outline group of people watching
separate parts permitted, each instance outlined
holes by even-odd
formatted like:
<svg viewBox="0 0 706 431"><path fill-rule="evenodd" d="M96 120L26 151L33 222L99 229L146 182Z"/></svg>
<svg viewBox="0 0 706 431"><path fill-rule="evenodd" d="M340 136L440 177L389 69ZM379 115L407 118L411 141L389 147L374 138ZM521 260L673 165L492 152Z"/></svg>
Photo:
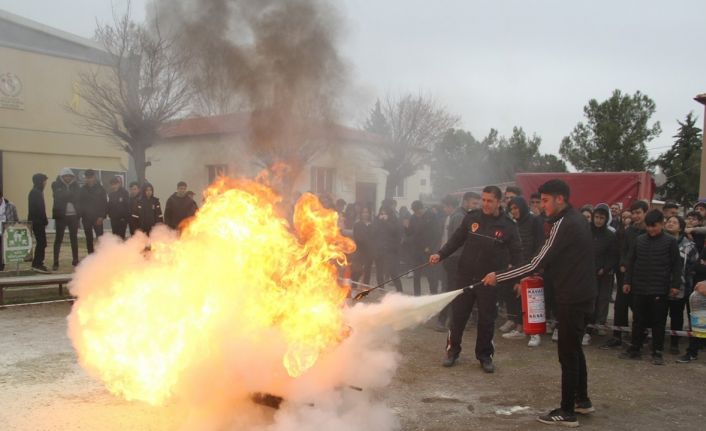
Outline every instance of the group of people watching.
<svg viewBox="0 0 706 431"><path fill-rule="evenodd" d="M378 267L378 282L388 280L405 270L398 268L401 260L414 269L414 295L421 295L421 276L427 277L430 292L464 289L438 317L436 328L448 332L443 365L451 368L459 358L463 334L473 308L478 307L475 356L484 372L493 373L495 348L493 341L499 305L504 304L507 320L499 328L508 339L525 339L519 295L521 278L534 274L543 276L547 320L555 323L548 328L557 344L562 371L562 406L538 418L543 423L578 427L576 413L588 414L596 410L588 396L587 367L582 345L590 344L592 335L608 335L606 329L614 329L612 336L601 345L605 350L626 347L618 356L624 359L638 359L651 329L651 362L663 366L666 318L670 318L670 329L680 331L684 326L684 310L690 313L688 297L695 291L706 296L706 255L704 251L706 203L699 203L682 217L678 205L667 201L662 210L650 209L648 203L638 200L625 209L619 204L601 204L574 209L570 203L570 188L562 180L547 181L527 202L518 188L509 186L503 193L497 186L485 186L481 196L467 192L460 205L451 195L442 199L440 208L426 208L419 200L412 203L412 214L407 219L388 202L384 202L377 216L371 218L369 208L352 224L343 212L346 223L350 223L358 249L353 258L353 280L368 283L371 265ZM696 360L702 339L691 336L685 354L677 358L678 364ZM605 327L614 290L614 327ZM670 337L670 353L680 355L678 335ZM532 335L528 344L531 348L540 344L541 335ZM633 315L631 331L627 330L630 309ZM623 337L623 332L631 332L629 339ZM402 291L400 282L396 282L397 291Z"/></svg>
<svg viewBox="0 0 706 431"><path fill-rule="evenodd" d="M109 191L107 192L99 180L95 170L87 169L84 173L84 182L81 186L74 171L69 168L63 168L51 185L53 201L52 216L55 222L55 238L53 246L53 260L52 271L58 271L60 264L60 252L66 230L68 229L72 256L72 266L79 264L78 235L79 223L83 226L88 254L94 252L94 239L104 234L104 220L109 220L112 233L124 239L138 231L149 233L156 224L163 223L176 230L182 221L194 215L198 207L193 198L193 192L187 191L187 184L183 181L178 183L176 192L168 198L163 215L160 200L154 196L154 187L147 182L141 186L136 182L130 183L128 190L124 187L122 177L116 176L109 180ZM28 196L28 220L31 224L36 244L31 268L36 272L47 273L51 271L45 266L46 228L48 221L44 193L48 180L48 176L40 172L32 176L33 186Z"/></svg>
<svg viewBox="0 0 706 431"><path fill-rule="evenodd" d="M601 349L628 348L629 353L622 357L637 357L636 348L644 343L645 328L650 327L653 332L653 352L656 363L663 363L662 355L666 322L668 316L671 330L679 331L685 328L684 313L695 284L706 279L706 253L703 248L706 237L706 203L700 201L691 210L683 209L673 202L666 202L660 210L651 210L645 201L636 201L624 209L620 203L587 205L579 209L590 229L593 246L597 295L588 328L583 336L582 345L590 345L593 337L610 335L608 316L612 302L614 314L613 325L624 328L613 330L610 338L602 343ZM480 208L481 195L468 191L460 201L450 195L443 198L438 206L426 206L420 201L412 202L410 214L403 206L398 212L395 200L384 200L376 215L370 207L337 201L336 206L344 229L355 240L357 247L352 259L352 281L369 284L374 269L377 282L391 280L397 291L402 291L402 283L396 276L408 270L422 265L451 238L469 212ZM504 218L517 227L519 249L516 264L528 262L539 252L548 234L547 218L541 208L539 193L533 193L527 200L519 187L509 186L504 192L500 203ZM504 307L506 319L498 328L506 339L527 340L530 347L540 346L541 335L525 336L522 326L522 314L518 282L499 284L497 298L488 308ZM462 251L459 247L438 266L426 266L413 271L413 295L422 294L422 278L426 278L430 294L453 290L458 287L459 260ZM548 330L555 342L558 338L551 280L545 279L546 316L549 322ZM448 307L438 315L434 325L437 330L447 332L451 312ZM628 324L630 311L646 318L632 320L639 325L633 332L634 338L629 340L623 335ZM680 352L680 336L670 336L668 351L677 356ZM696 359L698 350L691 348L677 360L683 363ZM484 257L480 255L474 259L479 262Z"/></svg>

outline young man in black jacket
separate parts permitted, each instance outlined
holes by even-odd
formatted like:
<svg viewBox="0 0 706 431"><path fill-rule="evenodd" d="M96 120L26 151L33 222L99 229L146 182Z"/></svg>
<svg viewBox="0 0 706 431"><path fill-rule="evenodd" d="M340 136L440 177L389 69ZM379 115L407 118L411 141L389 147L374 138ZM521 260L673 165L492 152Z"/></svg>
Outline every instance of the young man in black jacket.
<svg viewBox="0 0 706 431"><path fill-rule="evenodd" d="M411 207L413 213L409 220L409 224L405 230L413 261L413 265L418 266L428 261L429 257L432 253L437 244L437 238L439 229L437 221L433 213L426 208L420 200L412 202ZM438 279L435 272L431 268L426 267L414 271L413 278L413 287L415 296L421 296L421 279L424 275L428 279L430 294L436 294L438 289Z"/></svg>
<svg viewBox="0 0 706 431"><path fill-rule="evenodd" d="M624 359L638 359L641 355L641 350L646 337L645 330L650 327L652 331L652 360L655 365L664 365L663 350L667 309L667 296L671 293L674 297L678 294L681 281L681 272L682 268L677 241L673 236L664 233L664 214L658 210L652 210L645 216L646 233L639 236L630 250L627 261L627 270L623 290L626 294L632 292L633 312L632 338L630 347L619 356Z"/></svg>
<svg viewBox="0 0 706 431"><path fill-rule="evenodd" d="M490 271L501 271L520 263L521 255L521 245L517 226L500 207L502 195L500 189L495 186L487 186L483 191L481 201L481 210L475 210L468 213L458 228L438 252L429 257L429 262L434 264L452 255L458 248L463 247L458 266L457 277L457 287L461 288L478 282ZM478 321L475 354L483 370L488 373L496 371L493 362L494 349L493 340L497 310L497 289L493 286L481 286L464 292L452 301L450 326L443 366L449 367L454 365L460 354L463 332L472 310L474 303L478 303Z"/></svg>
<svg viewBox="0 0 706 431"><path fill-rule="evenodd" d="M44 190L48 177L40 172L32 176L33 187L29 193L28 198L28 220L31 224L36 243L35 250L32 262L32 269L37 272L46 273L50 272L44 264L45 256L45 250L47 245L46 234L46 227L48 223L44 198Z"/></svg>
<svg viewBox="0 0 706 431"><path fill-rule="evenodd" d="M90 169L85 171L85 185L80 189L79 196L79 207L86 240L87 250L90 255L94 250L94 239L93 234L95 230L95 238L102 236L103 232L103 222L107 213L107 197L106 192L102 185L99 183L94 170Z"/></svg>
<svg viewBox="0 0 706 431"><path fill-rule="evenodd" d="M462 206L458 206L458 200L449 194L442 199L444 215L442 227L441 245L445 244L461 224L468 212L466 208ZM442 279L442 291L449 292L458 288L457 281L457 273L461 250L459 249L444 260L443 265L445 273ZM447 321L450 310L450 306L446 306L439 314L437 318L436 330L440 332L446 332L447 328Z"/></svg>
<svg viewBox="0 0 706 431"><path fill-rule="evenodd" d="M610 215L611 215L609 207L605 204L601 203L595 209L592 216L591 228L593 240L593 250L595 259L596 271L596 279L598 290L598 295L596 301L596 307L592 323L602 325L606 324L609 308L610 298L612 291L613 271L619 260L618 245L616 234L609 227ZM587 335L584 339L584 345L587 345L591 335Z"/></svg>
<svg viewBox="0 0 706 431"><path fill-rule="evenodd" d="M581 343L586 326L593 313L596 295L595 270L593 253L587 251L592 249L592 241L589 226L584 217L569 204L570 191L569 186L561 180L554 179L546 182L539 189L543 208L551 226L550 234L537 255L527 264L500 274L490 273L483 278L484 285L494 286L499 282L514 280L534 272L540 268L544 268L545 274L552 279L558 320L558 353L562 371L561 388L561 407L537 419L543 423L576 427L578 423L575 413L589 413L595 410L588 396L587 383L587 367Z"/></svg>
<svg viewBox="0 0 706 431"><path fill-rule="evenodd" d="M632 309L632 294L629 292L625 293L622 288L625 274L628 269L628 257L630 249L634 246L638 236L645 233L645 216L648 210L648 206L646 202L642 201L634 201L630 208L633 223L625 230L621 250L619 272L616 276L618 287L616 291L616 296L614 304L614 325L621 327L629 326L629 310ZM619 330L615 330L612 338L605 343L601 348L606 349L616 348L622 346L622 332Z"/></svg>
<svg viewBox="0 0 706 431"><path fill-rule="evenodd" d="M111 223L111 229L113 234L125 239L127 226L130 218L130 199L128 191L123 187L121 178L117 177L113 177L110 181L110 193L108 194L107 213Z"/></svg>
<svg viewBox="0 0 706 431"><path fill-rule="evenodd" d="M177 229L182 221L194 215L197 210L197 206L191 197L187 196L187 183L182 181L177 184L177 191L169 197L165 205L164 218L166 224L173 229Z"/></svg>
<svg viewBox="0 0 706 431"><path fill-rule="evenodd" d="M52 214L55 221L56 234L53 249L53 266L52 268L55 272L59 267L59 255L65 230L68 226L72 255L72 266L78 265L78 227L79 217L78 213L79 187L74 174L70 168L63 168L56 180L52 183L53 201L53 207Z"/></svg>
<svg viewBox="0 0 706 431"><path fill-rule="evenodd" d="M508 206L510 214L517 224L521 242L522 257L521 263L526 264L537 254L544 242L544 223L541 218L531 213L528 205L523 197L518 196L511 199ZM512 322L515 329L503 334L503 338L512 339L523 339L527 338L522 329L523 323L521 301L519 297L519 284L514 284L512 293L506 299L506 303L509 321ZM541 342L541 338L539 334L531 336L528 346L533 347L537 347Z"/></svg>

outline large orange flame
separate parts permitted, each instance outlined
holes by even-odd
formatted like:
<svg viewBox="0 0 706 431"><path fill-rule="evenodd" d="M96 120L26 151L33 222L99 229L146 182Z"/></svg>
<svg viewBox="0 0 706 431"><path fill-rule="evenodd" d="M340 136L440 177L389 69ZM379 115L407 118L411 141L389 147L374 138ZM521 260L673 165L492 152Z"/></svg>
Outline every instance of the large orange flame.
<svg viewBox="0 0 706 431"><path fill-rule="evenodd" d="M71 335L82 365L102 379L110 391L123 397L159 404L168 400L184 374L222 347L218 338L232 329L241 342L261 343L274 336L284 340L286 346L281 353L281 365L291 377L298 377L312 367L323 352L340 342L344 332L342 307L348 292L337 283L335 263L345 262L345 254L354 251L353 242L339 233L336 212L323 208L315 196L306 193L295 205L293 227L276 211L281 198L264 184L252 181L221 178L206 191L206 201L196 216L185 225L181 235L155 233L150 240L150 251L142 251L147 238L138 236L121 245L111 238L78 268L72 291L78 298L69 318ZM106 271L106 262L113 266ZM99 282L94 274L100 272Z"/></svg>

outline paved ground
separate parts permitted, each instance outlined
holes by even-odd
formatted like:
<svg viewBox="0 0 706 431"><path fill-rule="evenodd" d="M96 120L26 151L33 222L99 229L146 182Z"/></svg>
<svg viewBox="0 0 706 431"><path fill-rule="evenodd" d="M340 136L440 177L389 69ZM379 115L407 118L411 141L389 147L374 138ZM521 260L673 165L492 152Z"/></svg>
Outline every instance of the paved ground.
<svg viewBox="0 0 706 431"><path fill-rule="evenodd" d="M446 335L424 327L403 332L399 348L403 359L391 387L378 395L399 416L402 430L540 430L548 427L534 421L536 415L558 405L559 369L554 344L545 336L541 347L531 350L523 341L510 341L497 337L497 374L484 375L475 360L464 352L458 365L450 370L439 365ZM86 430L179 430L184 420L183 413L174 407L155 408L114 398L100 385L88 377L78 365L65 332L69 304L14 307L0 310L0 421L3 430L45 430L49 431ZM703 430L706 417L706 361L683 365L675 364L671 355L665 367L652 366L648 361L625 362L616 358L617 352L604 351L590 345L587 349L590 391L598 413L580 420L583 428L619 430L661 430L666 429ZM473 351L474 331L466 332L466 352ZM515 406L528 408L508 416L497 413Z"/></svg>

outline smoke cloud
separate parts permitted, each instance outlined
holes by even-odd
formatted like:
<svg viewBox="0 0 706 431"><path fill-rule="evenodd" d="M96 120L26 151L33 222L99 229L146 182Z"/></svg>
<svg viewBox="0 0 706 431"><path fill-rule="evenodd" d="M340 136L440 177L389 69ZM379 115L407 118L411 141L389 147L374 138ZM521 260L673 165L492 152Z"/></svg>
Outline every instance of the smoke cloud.
<svg viewBox="0 0 706 431"><path fill-rule="evenodd" d="M312 157L328 145L331 124L335 122L348 81L347 69L337 49L343 22L332 2L316 0L156 0L147 9L152 16L148 21L175 40L179 50L189 58L187 74L196 92L195 112L202 115L219 114L236 111L251 111L250 138L251 150L263 167L270 168L284 162L295 177Z"/></svg>
<svg viewBox="0 0 706 431"><path fill-rule="evenodd" d="M190 413L183 429L190 431L261 430L282 431L331 429L383 431L399 428L395 415L379 399L398 367L397 331L424 321L448 304L459 292L425 297L386 295L380 303L344 307L344 290L338 286L332 261L351 249L338 231L336 213L322 208L315 197L305 194L296 206L293 227L275 214L279 197L266 187L243 180L222 181L219 188L210 188L206 203L180 236L163 226L157 226L148 237L139 233L124 242L109 234L101 237L95 253L87 257L78 267L69 289L77 298L69 318L69 334L82 366L119 396L156 405L177 403ZM284 399L278 410L253 403L254 394L270 394Z"/></svg>

